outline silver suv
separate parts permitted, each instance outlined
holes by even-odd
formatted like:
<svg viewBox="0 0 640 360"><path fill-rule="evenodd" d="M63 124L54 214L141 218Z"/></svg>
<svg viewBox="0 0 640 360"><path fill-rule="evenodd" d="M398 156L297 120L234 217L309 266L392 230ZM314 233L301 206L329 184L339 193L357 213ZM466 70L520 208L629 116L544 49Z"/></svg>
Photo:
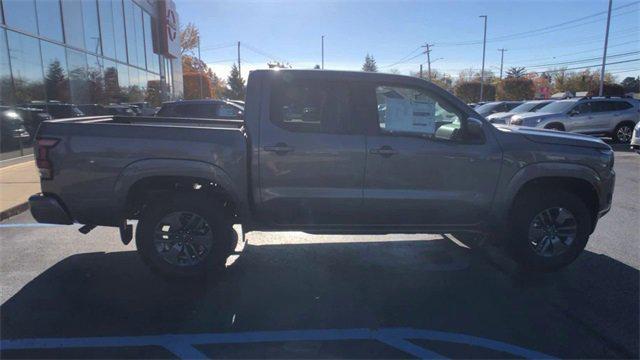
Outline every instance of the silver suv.
<svg viewBox="0 0 640 360"><path fill-rule="evenodd" d="M611 136L616 142L627 143L631 140L634 126L640 119L639 101L633 99L619 98L582 98L557 101L546 106L533 113L525 113L514 115L509 124L550 129L596 135L604 135Z"/></svg>

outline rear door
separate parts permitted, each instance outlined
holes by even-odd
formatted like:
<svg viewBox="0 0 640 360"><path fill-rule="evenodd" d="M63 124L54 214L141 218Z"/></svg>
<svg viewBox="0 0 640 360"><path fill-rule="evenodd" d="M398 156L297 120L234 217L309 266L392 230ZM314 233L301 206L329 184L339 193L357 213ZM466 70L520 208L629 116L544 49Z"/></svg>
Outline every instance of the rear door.
<svg viewBox="0 0 640 360"><path fill-rule="evenodd" d="M269 98L269 119L260 122L259 170L260 174L260 199L257 213L262 219L275 224L324 225L352 223L361 208L365 160L365 137L352 105L351 86L347 81L332 81L294 76L275 77L265 95Z"/></svg>
<svg viewBox="0 0 640 360"><path fill-rule="evenodd" d="M583 132L598 133L603 133L609 131L609 125L612 121L615 116L616 110L614 101L601 100L603 101L594 101L591 106L592 118Z"/></svg>
<svg viewBox="0 0 640 360"><path fill-rule="evenodd" d="M484 137L481 141L465 141L462 134L467 122L465 111L457 108L442 95L424 88L408 87L401 84L374 84L370 93L378 111L370 116L371 127L367 137L367 156L363 207L369 223L379 225L432 227L477 224L489 212L499 173L501 157L501 150L487 127L492 126L485 122Z"/></svg>

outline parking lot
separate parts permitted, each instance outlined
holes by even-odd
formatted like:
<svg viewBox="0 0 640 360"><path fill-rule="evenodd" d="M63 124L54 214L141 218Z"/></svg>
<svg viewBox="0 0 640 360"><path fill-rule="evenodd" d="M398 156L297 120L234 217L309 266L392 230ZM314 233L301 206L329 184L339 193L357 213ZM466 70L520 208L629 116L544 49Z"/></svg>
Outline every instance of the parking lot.
<svg viewBox="0 0 640 360"><path fill-rule="evenodd" d="M243 251L222 277L198 283L168 282L155 277L142 264L132 245L121 245L116 229L98 228L85 237L77 231L78 226L46 226L35 223L27 212L0 223L1 316L2 358L68 357L72 358L175 357L255 358L260 357L315 358L347 357L352 358L442 357L464 358L541 357L584 358L637 358L639 333L640 205L640 156L621 147L616 152L617 181L612 211L600 222L584 253L573 265L557 273L528 275L521 272L497 250L470 250L445 235L326 236L297 233L250 233Z"/></svg>

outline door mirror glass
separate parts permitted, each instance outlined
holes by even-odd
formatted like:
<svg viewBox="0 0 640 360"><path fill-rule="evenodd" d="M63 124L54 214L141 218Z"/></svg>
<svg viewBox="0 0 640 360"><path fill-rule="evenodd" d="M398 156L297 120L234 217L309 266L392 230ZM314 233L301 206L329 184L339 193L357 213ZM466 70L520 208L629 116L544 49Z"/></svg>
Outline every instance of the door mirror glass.
<svg viewBox="0 0 640 360"><path fill-rule="evenodd" d="M485 140L483 127L483 123L481 120L474 118L468 118L467 121L465 134L464 138L466 142L477 143L481 143Z"/></svg>

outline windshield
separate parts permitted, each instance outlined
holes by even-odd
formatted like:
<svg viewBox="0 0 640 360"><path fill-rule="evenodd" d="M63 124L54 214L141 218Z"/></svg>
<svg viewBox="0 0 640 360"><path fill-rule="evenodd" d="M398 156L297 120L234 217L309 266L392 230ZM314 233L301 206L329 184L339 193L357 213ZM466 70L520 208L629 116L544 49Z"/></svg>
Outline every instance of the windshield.
<svg viewBox="0 0 640 360"><path fill-rule="evenodd" d="M563 113L567 111L573 107L577 102L575 101L558 101L549 104L539 109L537 112L546 113Z"/></svg>
<svg viewBox="0 0 640 360"><path fill-rule="evenodd" d="M475 111L484 116L490 114L497 106L501 104L500 102L491 102L474 108Z"/></svg>
<svg viewBox="0 0 640 360"><path fill-rule="evenodd" d="M510 112L515 113L519 113L530 112L535 111L547 105L549 103L541 102L543 103L537 102L526 102L512 109Z"/></svg>

